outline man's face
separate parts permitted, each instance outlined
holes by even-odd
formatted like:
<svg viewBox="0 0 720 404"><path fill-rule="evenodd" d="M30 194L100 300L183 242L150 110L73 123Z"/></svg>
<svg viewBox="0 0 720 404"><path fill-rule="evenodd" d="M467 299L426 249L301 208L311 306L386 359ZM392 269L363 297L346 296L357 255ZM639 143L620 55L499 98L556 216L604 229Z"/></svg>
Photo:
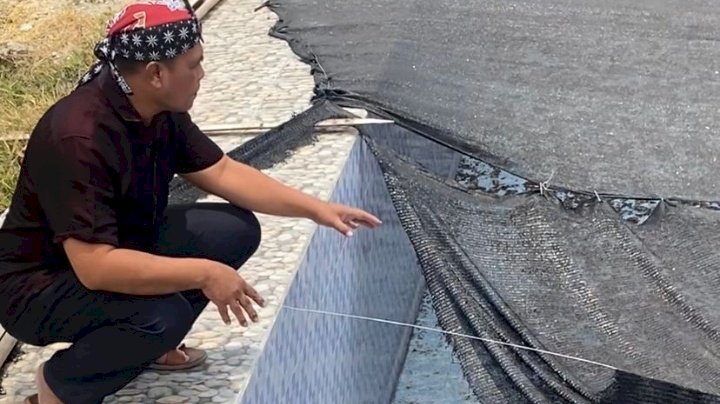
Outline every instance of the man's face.
<svg viewBox="0 0 720 404"><path fill-rule="evenodd" d="M179 56L163 66L158 83L159 87L157 93L159 103L167 110L174 112L186 112L191 109L200 87L200 82L204 76L204 70L202 66L203 56L203 48L201 44L198 44L180 56Z"/></svg>

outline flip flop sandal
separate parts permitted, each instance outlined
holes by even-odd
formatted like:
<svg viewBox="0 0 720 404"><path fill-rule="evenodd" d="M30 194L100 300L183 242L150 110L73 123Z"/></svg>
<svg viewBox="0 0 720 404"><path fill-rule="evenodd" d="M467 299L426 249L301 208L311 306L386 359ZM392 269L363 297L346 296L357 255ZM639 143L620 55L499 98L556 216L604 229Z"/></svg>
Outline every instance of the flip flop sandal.
<svg viewBox="0 0 720 404"><path fill-rule="evenodd" d="M176 349L180 350L188 356L187 362L171 364L166 363L167 359L167 355L162 362L156 361L147 366L150 369L167 371L184 370L196 367L205 362L208 356L204 350L193 348L189 348L182 344Z"/></svg>

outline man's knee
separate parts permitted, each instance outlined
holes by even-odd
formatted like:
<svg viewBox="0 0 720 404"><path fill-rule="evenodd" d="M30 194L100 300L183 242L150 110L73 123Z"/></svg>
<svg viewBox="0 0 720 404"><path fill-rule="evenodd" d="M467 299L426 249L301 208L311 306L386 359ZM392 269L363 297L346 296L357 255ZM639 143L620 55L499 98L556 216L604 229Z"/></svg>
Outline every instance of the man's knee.
<svg viewBox="0 0 720 404"><path fill-rule="evenodd" d="M195 319L191 306L187 300L178 293L170 296L147 299L136 315L128 319L128 327L136 333L140 334L143 340L147 341L147 346L155 350L160 354L178 345L191 329Z"/></svg>
<svg viewBox="0 0 720 404"><path fill-rule="evenodd" d="M183 206L168 209L168 224L161 232L161 240L157 249L159 253L174 256L190 256L206 258L237 268L256 252L261 240L261 229L257 218L251 211L226 203L200 203L189 207ZM178 230L173 228L179 226Z"/></svg>
<svg viewBox="0 0 720 404"><path fill-rule="evenodd" d="M259 247L262 239L262 231L261 226L255 214L249 211L243 211L245 216L246 228L246 239L244 243L247 249L247 255L249 256L255 253Z"/></svg>
<svg viewBox="0 0 720 404"><path fill-rule="evenodd" d="M222 224L222 229L218 231L217 236L220 241L217 245L222 245L222 250L219 254L223 257L220 261L232 267L237 268L244 264L257 250L261 242L262 234L260 223L254 213L245 209L235 207L228 204L225 208L228 219Z"/></svg>

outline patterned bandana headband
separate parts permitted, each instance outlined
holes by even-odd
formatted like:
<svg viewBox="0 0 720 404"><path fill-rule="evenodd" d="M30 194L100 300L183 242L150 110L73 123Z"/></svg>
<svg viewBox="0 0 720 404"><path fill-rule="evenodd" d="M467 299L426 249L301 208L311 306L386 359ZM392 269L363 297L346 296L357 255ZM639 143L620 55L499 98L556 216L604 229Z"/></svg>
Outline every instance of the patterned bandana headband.
<svg viewBox="0 0 720 404"><path fill-rule="evenodd" d="M79 82L80 86L90 82L99 75L105 65L109 66L111 73L124 93L131 95L132 91L117 69L114 62L119 57L133 61L146 62L168 60L183 54L202 41L201 26L188 0L151 0L136 2L126 7L108 23L106 36L95 48L95 56L99 59Z"/></svg>

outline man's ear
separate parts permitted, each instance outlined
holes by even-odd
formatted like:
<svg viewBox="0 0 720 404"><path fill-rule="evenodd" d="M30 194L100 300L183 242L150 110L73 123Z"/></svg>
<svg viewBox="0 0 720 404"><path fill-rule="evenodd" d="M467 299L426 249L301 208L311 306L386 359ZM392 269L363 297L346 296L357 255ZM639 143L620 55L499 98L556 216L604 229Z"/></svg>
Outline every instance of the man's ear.
<svg viewBox="0 0 720 404"><path fill-rule="evenodd" d="M159 62L153 61L147 64L145 68L145 73L151 86L157 89L161 88L163 80L162 76L164 72L163 71L163 66Z"/></svg>

